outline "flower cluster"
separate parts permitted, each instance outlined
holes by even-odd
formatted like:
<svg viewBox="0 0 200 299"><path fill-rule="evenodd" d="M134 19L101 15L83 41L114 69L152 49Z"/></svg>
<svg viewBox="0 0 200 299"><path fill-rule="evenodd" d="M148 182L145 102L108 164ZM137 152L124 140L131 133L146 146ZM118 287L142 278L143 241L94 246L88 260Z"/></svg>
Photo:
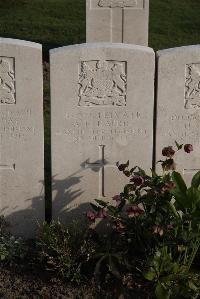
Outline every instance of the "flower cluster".
<svg viewBox="0 0 200 299"><path fill-rule="evenodd" d="M107 217L107 213L106 209L103 208L97 213L92 212L94 211L88 210L86 214L88 220L92 223L94 223L96 219L103 219Z"/></svg>
<svg viewBox="0 0 200 299"><path fill-rule="evenodd" d="M144 209L140 208L138 205L134 205L132 206L127 209L127 213L129 217L136 217L144 214Z"/></svg>

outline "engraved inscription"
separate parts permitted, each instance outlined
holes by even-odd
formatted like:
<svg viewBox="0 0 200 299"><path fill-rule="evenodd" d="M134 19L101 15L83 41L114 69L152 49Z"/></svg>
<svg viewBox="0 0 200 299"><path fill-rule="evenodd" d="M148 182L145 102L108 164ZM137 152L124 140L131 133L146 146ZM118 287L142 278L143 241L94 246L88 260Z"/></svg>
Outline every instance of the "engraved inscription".
<svg viewBox="0 0 200 299"><path fill-rule="evenodd" d="M35 135L35 128L33 125L34 121L32 116L32 112L30 108L26 108L22 109L13 111L8 110L4 111L0 111L0 141L4 140L5 139L7 140L11 138L12 139L18 139L23 138L25 141L30 134L31 136Z"/></svg>
<svg viewBox="0 0 200 299"><path fill-rule="evenodd" d="M14 104L16 103L16 99L15 80L15 73L14 62L14 58L4 57L0 57L0 104Z"/></svg>
<svg viewBox="0 0 200 299"><path fill-rule="evenodd" d="M195 109L200 108L200 63L196 63L194 64L190 64L186 65L186 70L185 89L185 108L188 109L194 108Z"/></svg>
<svg viewBox="0 0 200 299"><path fill-rule="evenodd" d="M79 92L79 106L126 106L127 79L127 69L126 62L120 61L84 61L80 63L79 70L79 86L80 84Z"/></svg>
<svg viewBox="0 0 200 299"><path fill-rule="evenodd" d="M151 134L149 128L147 128L142 124L145 119L145 115L140 112L123 111L120 108L120 110L104 112L96 112L92 110L88 112L86 111L75 114L71 113L66 113L66 123L63 129L56 132L57 135L63 136L67 137L67 141L71 143L88 142L97 143L112 142L114 141L121 144L125 144L130 141L135 139L146 138Z"/></svg>
<svg viewBox="0 0 200 299"><path fill-rule="evenodd" d="M98 4L101 7L108 7L113 8L118 7L122 8L127 7L136 7L137 5L137 0L100 0Z"/></svg>
<svg viewBox="0 0 200 299"><path fill-rule="evenodd" d="M168 116L166 120L169 124L170 122L170 126L167 130L164 126L163 132L163 136L167 138L170 137L170 140L176 140L180 143L189 143L199 147L200 143L200 117L199 110L191 114L186 115L180 114L175 113L170 116Z"/></svg>

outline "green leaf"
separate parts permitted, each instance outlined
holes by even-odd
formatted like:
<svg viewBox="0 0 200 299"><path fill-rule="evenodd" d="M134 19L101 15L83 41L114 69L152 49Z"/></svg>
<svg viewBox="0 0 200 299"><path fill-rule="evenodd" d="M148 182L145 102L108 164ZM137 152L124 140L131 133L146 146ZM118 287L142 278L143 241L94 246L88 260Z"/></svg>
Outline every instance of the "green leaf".
<svg viewBox="0 0 200 299"><path fill-rule="evenodd" d="M175 182L176 186L174 189L170 190L170 193L175 197L176 201L178 204L178 208L182 210L183 211L190 206L190 204L187 197L187 187L182 177L179 173L174 171L172 174L172 180Z"/></svg>
<svg viewBox="0 0 200 299"><path fill-rule="evenodd" d="M97 203L102 207L107 207L107 203L102 200L98 199L95 199L96 203Z"/></svg>
<svg viewBox="0 0 200 299"><path fill-rule="evenodd" d="M173 171L172 175L172 179L175 183L176 185L176 189L178 189L181 193L185 195L187 190L187 187L180 173L179 173L175 171Z"/></svg>
<svg viewBox="0 0 200 299"><path fill-rule="evenodd" d="M90 205L94 211L99 212L100 211L100 207L98 207L92 203L90 203Z"/></svg>
<svg viewBox="0 0 200 299"><path fill-rule="evenodd" d="M179 219L180 217L180 216L177 211L173 203L171 202L167 202L168 207L169 209L176 218Z"/></svg>
<svg viewBox="0 0 200 299"><path fill-rule="evenodd" d="M192 179L191 186L197 188L200 186L200 171L198 171L193 177Z"/></svg>
<svg viewBox="0 0 200 299"><path fill-rule="evenodd" d="M106 255L104 256L102 256L96 264L94 274L97 280L99 280L100 279L101 269L102 264L104 260L106 260L108 256Z"/></svg>
<svg viewBox="0 0 200 299"><path fill-rule="evenodd" d="M148 280L149 281L155 280L153 279L156 277L156 273L154 269L152 267L149 271L144 274L144 278Z"/></svg>
<svg viewBox="0 0 200 299"><path fill-rule="evenodd" d="M163 284L159 283L158 283L155 290L155 294L157 299L169 299L170 297L171 291L165 287L164 286Z"/></svg>
<svg viewBox="0 0 200 299"><path fill-rule="evenodd" d="M189 207L193 209L193 211L195 211L198 204L199 204L200 200L200 190L196 189L198 188L190 187L187 191L188 200L190 204Z"/></svg>
<svg viewBox="0 0 200 299"><path fill-rule="evenodd" d="M183 144L179 144L177 143L179 142L175 141L176 146L178 150L181 150L183 146Z"/></svg>
<svg viewBox="0 0 200 299"><path fill-rule="evenodd" d="M194 284L192 280L189 280L188 283L190 289L196 292L198 289L198 287Z"/></svg>
<svg viewBox="0 0 200 299"><path fill-rule="evenodd" d="M118 212L118 208L117 208L113 206L109 205L107 208L109 212L113 213L111 214L116 214Z"/></svg>
<svg viewBox="0 0 200 299"><path fill-rule="evenodd" d="M114 262L114 258L111 256L109 256L109 269L112 274L119 279L121 278L120 272L118 270L116 263Z"/></svg>

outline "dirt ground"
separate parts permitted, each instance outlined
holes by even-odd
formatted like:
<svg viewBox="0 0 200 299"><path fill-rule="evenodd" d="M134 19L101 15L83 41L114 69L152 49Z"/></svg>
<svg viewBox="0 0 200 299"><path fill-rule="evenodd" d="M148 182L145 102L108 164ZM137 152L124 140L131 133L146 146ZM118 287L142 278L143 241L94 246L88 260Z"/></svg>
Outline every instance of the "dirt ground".
<svg viewBox="0 0 200 299"><path fill-rule="evenodd" d="M41 298L48 299L62 299L67 298L74 299L78 299L107 298L102 294L98 294L92 285L88 286L88 285L77 287L70 284L65 283L60 280L56 278L44 277L37 273L20 273L20 269L12 269L6 268L4 269L0 269L0 298L5 299L37 299Z"/></svg>

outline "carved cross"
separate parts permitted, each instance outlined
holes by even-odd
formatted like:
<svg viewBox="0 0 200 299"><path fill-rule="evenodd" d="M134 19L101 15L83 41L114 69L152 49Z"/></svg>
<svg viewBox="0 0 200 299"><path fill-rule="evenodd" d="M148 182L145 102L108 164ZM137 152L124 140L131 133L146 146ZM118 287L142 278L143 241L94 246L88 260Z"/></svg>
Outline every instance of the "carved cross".
<svg viewBox="0 0 200 299"><path fill-rule="evenodd" d="M94 170L99 172L99 197L105 197L105 169L109 167L116 168L117 168L116 164L109 164L105 159L105 145L99 145L99 160L93 163L90 163L86 162L85 165L86 168L90 168Z"/></svg>
<svg viewBox="0 0 200 299"><path fill-rule="evenodd" d="M14 171L15 169L15 164L9 165L7 165L3 164L5 165L0 164L0 171L11 170L9 171Z"/></svg>
<svg viewBox="0 0 200 299"><path fill-rule="evenodd" d="M124 42L124 36L123 32L124 28L124 11L127 9L136 9L138 6L138 0L98 0L97 8L94 9L109 10L110 10L111 28L111 42Z"/></svg>

